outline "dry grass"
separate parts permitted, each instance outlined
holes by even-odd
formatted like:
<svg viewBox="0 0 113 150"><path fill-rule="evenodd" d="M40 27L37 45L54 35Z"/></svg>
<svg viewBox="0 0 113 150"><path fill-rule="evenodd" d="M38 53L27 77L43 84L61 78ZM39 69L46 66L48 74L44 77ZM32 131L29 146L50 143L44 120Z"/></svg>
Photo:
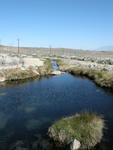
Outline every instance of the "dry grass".
<svg viewBox="0 0 113 150"><path fill-rule="evenodd" d="M37 76L37 73L32 70L34 69L30 67L26 70L22 70L18 68L11 69L5 70L3 71L4 77L5 77L7 81L20 80L21 80L34 77L35 76Z"/></svg>

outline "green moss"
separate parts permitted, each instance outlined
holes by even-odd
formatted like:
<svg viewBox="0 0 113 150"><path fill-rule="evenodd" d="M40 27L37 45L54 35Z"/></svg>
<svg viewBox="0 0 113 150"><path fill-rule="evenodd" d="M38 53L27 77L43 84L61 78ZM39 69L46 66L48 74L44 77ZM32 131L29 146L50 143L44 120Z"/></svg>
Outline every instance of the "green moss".
<svg viewBox="0 0 113 150"><path fill-rule="evenodd" d="M66 118L60 119L62 120L57 121L53 124L49 130L50 136L53 140L65 145L66 143L68 144L75 139L79 140L81 144L83 149L87 149L92 147L96 145L101 140L103 133L102 135L102 130L104 126L104 122L102 118L101 117L96 115L97 114L86 112L82 112L84 113L79 114Z"/></svg>

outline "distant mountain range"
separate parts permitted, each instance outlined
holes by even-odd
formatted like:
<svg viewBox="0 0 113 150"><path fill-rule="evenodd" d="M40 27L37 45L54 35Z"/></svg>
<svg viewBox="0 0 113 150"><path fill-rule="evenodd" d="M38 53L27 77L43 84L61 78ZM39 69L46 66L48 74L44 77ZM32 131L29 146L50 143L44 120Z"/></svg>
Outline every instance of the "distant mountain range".
<svg viewBox="0 0 113 150"><path fill-rule="evenodd" d="M97 49L95 50L107 51L113 51L113 45L108 45L110 46L104 46Z"/></svg>

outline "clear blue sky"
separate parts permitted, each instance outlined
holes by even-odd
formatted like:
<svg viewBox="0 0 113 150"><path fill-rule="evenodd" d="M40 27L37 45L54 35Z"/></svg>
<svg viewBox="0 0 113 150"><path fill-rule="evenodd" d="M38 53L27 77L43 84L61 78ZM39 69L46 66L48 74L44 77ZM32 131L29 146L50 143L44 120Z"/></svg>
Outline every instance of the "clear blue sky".
<svg viewBox="0 0 113 150"><path fill-rule="evenodd" d="M46 46L52 45L52 47L60 47L75 48L90 49L94 49L104 45L111 45L113 42L113 0L0 0L0 38L1 44L12 45L16 45L17 41L15 40L19 37L21 40L21 46L48 47Z"/></svg>

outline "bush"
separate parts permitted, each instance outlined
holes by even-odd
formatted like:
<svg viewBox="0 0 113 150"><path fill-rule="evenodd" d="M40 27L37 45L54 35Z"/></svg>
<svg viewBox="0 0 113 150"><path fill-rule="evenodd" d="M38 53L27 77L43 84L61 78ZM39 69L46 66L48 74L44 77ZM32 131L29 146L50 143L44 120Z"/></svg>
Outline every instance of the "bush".
<svg viewBox="0 0 113 150"><path fill-rule="evenodd" d="M88 149L95 146L95 145L101 141L103 134L104 121L103 120L101 117L96 115L97 114L86 112L82 112L82 113L74 115L74 116L69 117L61 119L55 122L49 129L49 135L57 145L64 146L65 146L71 143L75 139L79 141L80 141L82 150L83 149Z"/></svg>

